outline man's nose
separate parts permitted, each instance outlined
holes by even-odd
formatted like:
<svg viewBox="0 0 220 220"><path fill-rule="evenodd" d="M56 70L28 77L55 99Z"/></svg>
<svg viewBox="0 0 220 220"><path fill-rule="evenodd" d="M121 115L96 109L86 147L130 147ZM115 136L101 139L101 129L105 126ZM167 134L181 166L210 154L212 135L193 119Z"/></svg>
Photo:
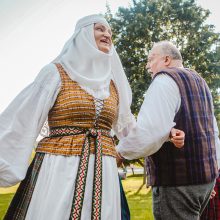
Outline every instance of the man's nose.
<svg viewBox="0 0 220 220"><path fill-rule="evenodd" d="M150 67L148 61L145 66L145 68L147 71Z"/></svg>

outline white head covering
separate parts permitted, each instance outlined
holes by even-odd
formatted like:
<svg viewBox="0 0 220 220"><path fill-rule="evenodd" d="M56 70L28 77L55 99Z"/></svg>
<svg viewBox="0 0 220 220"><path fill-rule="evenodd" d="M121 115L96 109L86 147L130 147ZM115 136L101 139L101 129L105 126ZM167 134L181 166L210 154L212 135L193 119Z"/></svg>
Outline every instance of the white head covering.
<svg viewBox="0 0 220 220"><path fill-rule="evenodd" d="M99 50L96 44L94 33L94 23L100 23L110 28L109 24L103 16L99 15L91 15L84 17L77 22L74 33L71 38L67 41L62 50L60 54L53 62L54 63L60 62L65 70L72 80L76 81L84 88L86 87L88 92L93 90L98 91L104 96L107 95L103 92L107 86L108 89L112 78L116 85L119 95L119 110L118 119L115 124L114 129L116 133L120 132L125 128L134 123L134 117L131 113L130 107L132 100L132 94L131 89L124 71L119 57L113 44L109 53L105 53Z"/></svg>

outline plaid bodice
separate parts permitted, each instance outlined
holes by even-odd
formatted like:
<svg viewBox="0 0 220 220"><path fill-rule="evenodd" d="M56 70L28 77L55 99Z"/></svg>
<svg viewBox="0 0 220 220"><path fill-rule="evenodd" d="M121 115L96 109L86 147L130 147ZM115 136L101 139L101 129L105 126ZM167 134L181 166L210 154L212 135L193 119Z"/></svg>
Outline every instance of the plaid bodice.
<svg viewBox="0 0 220 220"><path fill-rule="evenodd" d="M79 84L71 79L60 64L56 64L58 70L62 81L60 91L54 105L51 109L48 116L48 122L50 130L50 136L42 139L39 143L37 148L37 152L42 152L63 155L81 155L81 152L86 131L93 129L104 131L102 137L103 154L106 155L115 156L114 142L112 138L109 134L113 123L116 119L118 111L118 104L119 100L117 90L112 80L110 84L110 96L103 100L96 99L79 86ZM94 139L91 137L91 153L94 153ZM105 135L107 131L108 135Z"/></svg>

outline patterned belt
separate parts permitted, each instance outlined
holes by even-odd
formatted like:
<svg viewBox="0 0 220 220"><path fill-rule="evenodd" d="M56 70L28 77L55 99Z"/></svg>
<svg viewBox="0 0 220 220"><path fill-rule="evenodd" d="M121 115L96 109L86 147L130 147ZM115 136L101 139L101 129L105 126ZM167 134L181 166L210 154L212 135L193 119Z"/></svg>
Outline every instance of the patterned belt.
<svg viewBox="0 0 220 220"><path fill-rule="evenodd" d="M102 135L112 137L109 130L95 129L97 128L84 129L76 127L60 127L58 128L52 128L50 132L50 137L66 136L71 135L85 134L85 138L83 146L77 174L74 195L73 200L70 217L69 219L79 220L81 219L81 215L86 184L86 180L88 169L89 160L90 152L90 139L91 137L95 138L95 155L94 174L93 191L93 195L91 219L94 220L101 220L101 214L102 192L102 146L101 137Z"/></svg>

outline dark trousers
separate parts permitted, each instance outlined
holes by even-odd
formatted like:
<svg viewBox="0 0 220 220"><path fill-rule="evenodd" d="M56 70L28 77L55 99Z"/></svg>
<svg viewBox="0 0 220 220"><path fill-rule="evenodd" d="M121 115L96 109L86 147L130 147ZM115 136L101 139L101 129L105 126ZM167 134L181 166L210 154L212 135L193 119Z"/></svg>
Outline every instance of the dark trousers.
<svg viewBox="0 0 220 220"><path fill-rule="evenodd" d="M207 204L209 200L212 191L214 187L215 181L207 184L185 186L169 187L159 186L161 187L152 187L153 201L153 212L155 220L199 220L200 216Z"/></svg>

